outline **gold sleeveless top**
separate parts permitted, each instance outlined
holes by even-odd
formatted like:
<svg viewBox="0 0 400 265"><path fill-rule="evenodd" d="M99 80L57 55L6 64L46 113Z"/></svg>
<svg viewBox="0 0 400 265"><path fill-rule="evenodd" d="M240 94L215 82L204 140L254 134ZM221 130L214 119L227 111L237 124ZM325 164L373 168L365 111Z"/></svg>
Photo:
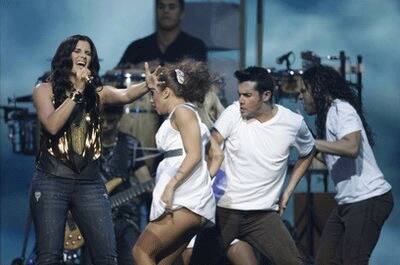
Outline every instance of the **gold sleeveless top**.
<svg viewBox="0 0 400 265"><path fill-rule="evenodd" d="M85 104L83 103L75 107L70 117L62 129L56 135L52 135L42 128L41 133L41 137L40 150L38 160L38 165L42 164L41 168L47 168L49 167L43 164L48 164L46 159L39 159L42 157L46 157L42 154L45 152L51 155L54 165L55 159L61 162L75 173L79 173L84 170L86 166L100 157L101 153L101 124L99 115L95 115L90 113L85 110ZM97 98L96 109L98 106L98 100Z"/></svg>

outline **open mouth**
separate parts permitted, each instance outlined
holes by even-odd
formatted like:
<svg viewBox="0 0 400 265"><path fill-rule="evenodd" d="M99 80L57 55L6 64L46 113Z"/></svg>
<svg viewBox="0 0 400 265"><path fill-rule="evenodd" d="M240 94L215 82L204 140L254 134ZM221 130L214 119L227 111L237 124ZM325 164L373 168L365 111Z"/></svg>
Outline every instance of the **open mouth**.
<svg viewBox="0 0 400 265"><path fill-rule="evenodd" d="M86 62L82 61L78 61L77 64L78 65L84 67L86 66Z"/></svg>

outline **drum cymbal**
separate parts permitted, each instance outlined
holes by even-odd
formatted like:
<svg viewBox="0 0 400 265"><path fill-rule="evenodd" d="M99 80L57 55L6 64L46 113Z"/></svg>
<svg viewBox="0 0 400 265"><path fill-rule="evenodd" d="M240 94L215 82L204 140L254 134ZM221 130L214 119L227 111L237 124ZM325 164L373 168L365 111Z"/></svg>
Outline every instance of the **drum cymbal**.
<svg viewBox="0 0 400 265"><path fill-rule="evenodd" d="M119 88L124 88L128 86L133 83L136 83L143 82L145 79L144 69L131 68L129 69L113 69L106 72L102 77L103 82L104 84L113 86Z"/></svg>
<svg viewBox="0 0 400 265"><path fill-rule="evenodd" d="M116 70L122 70L130 72L131 71L136 71L136 70L144 72L144 66L145 62L142 62L140 63L135 64L131 63L125 63L121 64L114 68ZM152 61L147 61L150 71L154 71L160 64L160 61L158 60L150 60Z"/></svg>
<svg viewBox="0 0 400 265"><path fill-rule="evenodd" d="M143 76L144 78L144 69L142 68L128 68L124 69L117 68L110 70L106 71L105 76L116 76L128 74L138 76Z"/></svg>

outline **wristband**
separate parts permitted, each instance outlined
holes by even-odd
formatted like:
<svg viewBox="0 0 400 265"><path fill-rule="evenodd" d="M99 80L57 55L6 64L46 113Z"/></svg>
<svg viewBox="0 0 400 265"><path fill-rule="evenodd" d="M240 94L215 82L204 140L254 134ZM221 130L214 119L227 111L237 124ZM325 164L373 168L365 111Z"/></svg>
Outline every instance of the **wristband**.
<svg viewBox="0 0 400 265"><path fill-rule="evenodd" d="M78 91L75 91L71 93L70 96L70 97L75 103L80 104L83 102L83 97L82 93Z"/></svg>

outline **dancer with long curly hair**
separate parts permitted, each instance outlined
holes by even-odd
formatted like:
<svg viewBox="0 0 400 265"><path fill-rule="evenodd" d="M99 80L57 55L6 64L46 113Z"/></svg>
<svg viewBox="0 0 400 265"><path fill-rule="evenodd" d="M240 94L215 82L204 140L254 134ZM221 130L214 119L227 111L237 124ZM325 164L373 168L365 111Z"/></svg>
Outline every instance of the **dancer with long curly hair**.
<svg viewBox="0 0 400 265"><path fill-rule="evenodd" d="M300 90L300 97L304 102L304 109L310 115L316 115L316 126L319 139L315 140L315 146L318 152L317 158L325 162L335 186L338 206L334 208L324 228L315 264L322 265L336 264L353 265L368 264L370 256L378 240L380 232L393 207L393 199L390 185L385 179L377 164L371 147L373 143L372 135L357 97L356 91L349 87L345 79L334 69L328 66L316 66L309 69L303 74L304 86Z"/></svg>

